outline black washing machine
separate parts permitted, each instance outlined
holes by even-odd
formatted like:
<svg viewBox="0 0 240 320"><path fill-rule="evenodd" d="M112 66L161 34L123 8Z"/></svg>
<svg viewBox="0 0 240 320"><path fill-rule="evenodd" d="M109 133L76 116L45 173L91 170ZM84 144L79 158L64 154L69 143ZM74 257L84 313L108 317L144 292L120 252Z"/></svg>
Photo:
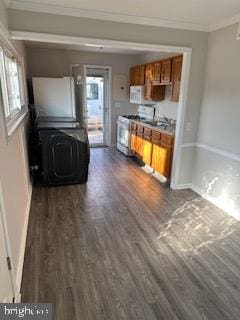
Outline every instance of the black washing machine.
<svg viewBox="0 0 240 320"><path fill-rule="evenodd" d="M87 134L85 129L80 127L79 123L75 121L64 120L64 118L50 118L46 119L42 118L37 122L37 130L39 139L42 163L42 169L44 184L48 186L52 186L83 183L87 182L88 176L88 170L90 154L89 144Z"/></svg>

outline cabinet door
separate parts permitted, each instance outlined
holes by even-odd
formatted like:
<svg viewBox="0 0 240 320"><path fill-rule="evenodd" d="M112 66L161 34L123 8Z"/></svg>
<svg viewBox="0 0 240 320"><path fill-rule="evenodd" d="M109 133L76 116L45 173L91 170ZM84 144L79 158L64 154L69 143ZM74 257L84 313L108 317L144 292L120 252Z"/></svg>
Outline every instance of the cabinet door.
<svg viewBox="0 0 240 320"><path fill-rule="evenodd" d="M133 132L132 130L131 135L131 140L130 149L132 154L135 155L136 151L136 145L137 139L136 132Z"/></svg>
<svg viewBox="0 0 240 320"><path fill-rule="evenodd" d="M134 85L139 85L139 70L140 70L139 66L135 66L134 69Z"/></svg>
<svg viewBox="0 0 240 320"><path fill-rule="evenodd" d="M153 81L153 77L154 69L153 63L148 63L150 64L146 64L145 73L145 83L149 81L151 82Z"/></svg>
<svg viewBox="0 0 240 320"><path fill-rule="evenodd" d="M160 173L161 174L167 178L170 178L171 174L172 158L172 147L165 145L161 143L161 145L157 145L153 144L152 156L151 167L156 170L156 172Z"/></svg>
<svg viewBox="0 0 240 320"><path fill-rule="evenodd" d="M171 100L175 101L179 101L180 88L181 84L181 79L182 65L182 61L183 57L181 56L177 56L179 57L174 57L172 61L172 93Z"/></svg>
<svg viewBox="0 0 240 320"><path fill-rule="evenodd" d="M145 65L140 65L139 68L139 77L138 81L139 79L138 84L140 85L144 85L145 83Z"/></svg>
<svg viewBox="0 0 240 320"><path fill-rule="evenodd" d="M148 165L151 166L152 149L152 145L151 141L144 139L143 142L142 159L143 162Z"/></svg>
<svg viewBox="0 0 240 320"><path fill-rule="evenodd" d="M152 83L148 80L145 85L145 99L148 100L152 100Z"/></svg>
<svg viewBox="0 0 240 320"><path fill-rule="evenodd" d="M131 67L130 70L130 86L134 86L134 67Z"/></svg>
<svg viewBox="0 0 240 320"><path fill-rule="evenodd" d="M137 156L141 159L142 159L143 153L143 137L138 135L137 134L136 141L136 156Z"/></svg>
<svg viewBox="0 0 240 320"><path fill-rule="evenodd" d="M161 73L161 61L156 61L158 62L154 62L153 65L153 84L158 84L160 83Z"/></svg>
<svg viewBox="0 0 240 320"><path fill-rule="evenodd" d="M166 84L171 83L171 74L172 64L172 60L170 59L164 59L166 60L162 60L161 75L161 83L162 83Z"/></svg>
<svg viewBox="0 0 240 320"><path fill-rule="evenodd" d="M160 164L160 171L158 171L166 177L166 178L170 178L171 176L172 161L173 149L171 146L161 143L161 147Z"/></svg>

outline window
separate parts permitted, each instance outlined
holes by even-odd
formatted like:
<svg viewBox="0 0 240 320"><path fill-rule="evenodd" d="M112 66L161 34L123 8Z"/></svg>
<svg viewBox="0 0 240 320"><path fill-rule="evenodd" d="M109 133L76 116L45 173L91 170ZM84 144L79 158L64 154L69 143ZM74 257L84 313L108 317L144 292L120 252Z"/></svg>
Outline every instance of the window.
<svg viewBox="0 0 240 320"><path fill-rule="evenodd" d="M1 93L3 100L5 115L7 120L14 118L21 110L24 105L24 96L23 81L22 68L20 63L13 57L9 54L4 51L0 47L0 55L1 87Z"/></svg>
<svg viewBox="0 0 240 320"><path fill-rule="evenodd" d="M87 100L98 100L99 98L99 88L97 83L87 83Z"/></svg>

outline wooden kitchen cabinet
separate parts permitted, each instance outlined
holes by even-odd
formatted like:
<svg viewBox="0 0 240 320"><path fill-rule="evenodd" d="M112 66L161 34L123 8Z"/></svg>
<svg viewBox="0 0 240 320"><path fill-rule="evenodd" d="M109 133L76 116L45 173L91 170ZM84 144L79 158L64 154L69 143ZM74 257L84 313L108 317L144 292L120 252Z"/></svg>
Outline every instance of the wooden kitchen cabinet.
<svg viewBox="0 0 240 320"><path fill-rule="evenodd" d="M182 67L183 55L175 57L172 60L172 87L171 100L175 101L179 101L180 89L181 83L181 79Z"/></svg>
<svg viewBox="0 0 240 320"><path fill-rule="evenodd" d="M145 71L145 84L149 83L147 82L152 82L154 78L154 64L152 63L148 63L150 64L146 64Z"/></svg>
<svg viewBox="0 0 240 320"><path fill-rule="evenodd" d="M149 166L151 166L152 150L152 144L150 140L151 139L147 140L144 136L143 142L142 159L143 162Z"/></svg>
<svg viewBox="0 0 240 320"><path fill-rule="evenodd" d="M134 155L136 154L136 145L137 137L136 132L131 132L131 136L130 137L131 141L130 146L131 154Z"/></svg>
<svg viewBox="0 0 240 320"><path fill-rule="evenodd" d="M171 175L172 161L173 154L174 136L161 132L153 130L146 126L140 124L132 123L131 126L131 150L132 154L139 158L146 164L151 167L157 172L170 179Z"/></svg>
<svg viewBox="0 0 240 320"><path fill-rule="evenodd" d="M161 83L164 84L169 84L171 83L171 79L172 63L172 59L164 59L163 61L162 59L161 66Z"/></svg>
<svg viewBox="0 0 240 320"><path fill-rule="evenodd" d="M130 68L130 86L144 85L145 81L145 65L137 65L139 66L134 66Z"/></svg>
<svg viewBox="0 0 240 320"><path fill-rule="evenodd" d="M153 85L157 85L160 84L161 76L161 61L156 61L158 62L154 62L153 65Z"/></svg>
<svg viewBox="0 0 240 320"><path fill-rule="evenodd" d="M138 84L140 85L144 85L145 83L145 65L140 65L139 68L139 77L138 81L139 79Z"/></svg>
<svg viewBox="0 0 240 320"><path fill-rule="evenodd" d="M152 149L152 156L151 167L161 174L167 178L170 178L171 174L172 160L172 147L161 143L160 145L153 144Z"/></svg>
<svg viewBox="0 0 240 320"><path fill-rule="evenodd" d="M130 70L130 86L133 86L134 84L134 67L131 67Z"/></svg>
<svg viewBox="0 0 240 320"><path fill-rule="evenodd" d="M139 135L137 135L136 140L136 150L135 152L136 156L142 160L143 154L143 145L144 139L143 141L143 136Z"/></svg>

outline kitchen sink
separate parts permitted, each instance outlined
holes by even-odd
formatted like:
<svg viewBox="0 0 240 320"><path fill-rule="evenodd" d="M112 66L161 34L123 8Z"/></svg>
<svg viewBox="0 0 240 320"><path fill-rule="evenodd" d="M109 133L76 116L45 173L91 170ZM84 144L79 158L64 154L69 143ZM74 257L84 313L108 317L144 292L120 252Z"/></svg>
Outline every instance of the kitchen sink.
<svg viewBox="0 0 240 320"><path fill-rule="evenodd" d="M145 122L145 123L155 127L167 127L171 126L167 123L160 121L149 121Z"/></svg>

